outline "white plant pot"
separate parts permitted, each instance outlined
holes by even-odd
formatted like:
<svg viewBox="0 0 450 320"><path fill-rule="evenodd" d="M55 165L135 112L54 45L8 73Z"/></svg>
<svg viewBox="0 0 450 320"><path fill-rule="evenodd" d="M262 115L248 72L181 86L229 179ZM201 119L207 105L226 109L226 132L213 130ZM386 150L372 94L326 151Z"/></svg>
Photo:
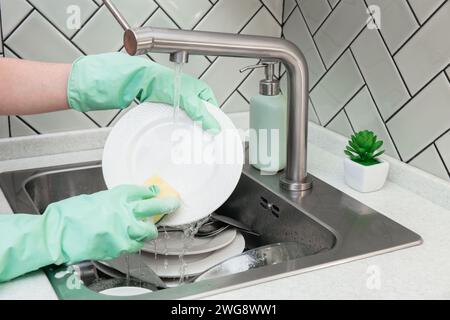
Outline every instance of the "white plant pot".
<svg viewBox="0 0 450 320"><path fill-rule="evenodd" d="M345 182L352 188L360 192L371 192L376 191L382 188L386 181L388 175L389 169L389 163L382 160L379 164L369 166L365 166L353 161L348 158L345 158L344 163Z"/></svg>

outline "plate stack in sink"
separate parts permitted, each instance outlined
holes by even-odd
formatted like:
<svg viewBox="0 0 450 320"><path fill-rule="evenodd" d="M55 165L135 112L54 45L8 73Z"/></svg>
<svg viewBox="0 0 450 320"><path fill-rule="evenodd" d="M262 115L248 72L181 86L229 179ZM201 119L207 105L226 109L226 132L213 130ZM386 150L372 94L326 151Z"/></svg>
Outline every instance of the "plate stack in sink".
<svg viewBox="0 0 450 320"><path fill-rule="evenodd" d="M245 245L244 237L235 228L226 228L214 235L208 236L201 236L187 237L183 231L174 229L160 231L159 236L156 240L146 242L144 247L141 252L141 256L147 265L154 270L156 274L162 278L169 279L190 278L198 275L221 262L244 251Z"/></svg>

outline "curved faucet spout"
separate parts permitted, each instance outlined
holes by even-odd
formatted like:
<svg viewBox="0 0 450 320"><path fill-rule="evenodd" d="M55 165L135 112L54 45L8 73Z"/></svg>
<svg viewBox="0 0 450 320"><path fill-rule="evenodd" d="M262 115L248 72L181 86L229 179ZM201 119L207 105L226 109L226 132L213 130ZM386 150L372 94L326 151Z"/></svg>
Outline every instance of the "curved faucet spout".
<svg viewBox="0 0 450 320"><path fill-rule="evenodd" d="M294 44L288 40L272 37L258 36L211 32L179 30L147 27L133 29L127 28L123 18L118 11L109 9L126 30L124 36L124 45L127 52L131 55L142 55L150 52L167 53L174 57L182 52L184 56L193 55L201 55L224 56L254 58L280 61L285 65L288 75L288 93L287 162L284 176L281 180L281 184L284 189L292 191L302 191L311 188L311 182L307 174L307 145L309 86L308 68L306 60L300 49ZM108 8L113 7L109 0L104 0L105 4L109 3Z"/></svg>

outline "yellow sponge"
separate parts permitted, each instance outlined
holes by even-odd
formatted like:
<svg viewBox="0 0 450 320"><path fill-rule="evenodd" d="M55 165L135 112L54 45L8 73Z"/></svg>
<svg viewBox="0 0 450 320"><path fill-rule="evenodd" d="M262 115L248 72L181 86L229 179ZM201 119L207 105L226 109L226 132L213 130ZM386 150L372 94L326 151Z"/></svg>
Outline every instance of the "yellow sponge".
<svg viewBox="0 0 450 320"><path fill-rule="evenodd" d="M152 176L152 177L145 181L145 185L148 186L155 185L159 187L160 191L157 197L157 198L174 197L178 198L179 200L180 196L179 193L164 180L161 177L157 176ZM156 215L152 217L153 219L153 223L156 224L160 221L161 221L164 216L165 215Z"/></svg>

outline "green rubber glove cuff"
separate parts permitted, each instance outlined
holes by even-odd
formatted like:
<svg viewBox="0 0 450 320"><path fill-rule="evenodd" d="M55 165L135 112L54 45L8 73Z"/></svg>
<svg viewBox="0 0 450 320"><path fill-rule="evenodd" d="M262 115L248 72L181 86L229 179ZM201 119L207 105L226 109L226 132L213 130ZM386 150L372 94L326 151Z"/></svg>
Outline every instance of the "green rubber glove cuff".
<svg viewBox="0 0 450 320"><path fill-rule="evenodd" d="M82 112L111 109L123 109L127 107L136 99L140 102L148 101L172 105L174 100L174 71L171 69L141 57L133 57L123 53L109 53L107 54L85 56L78 59L73 63L68 82L67 97L71 108ZM211 89L202 81L183 74L181 80L180 107L195 121L201 122L203 128L207 130L220 131L220 126L213 116L207 111L204 102L209 102L217 106L217 102Z"/></svg>

